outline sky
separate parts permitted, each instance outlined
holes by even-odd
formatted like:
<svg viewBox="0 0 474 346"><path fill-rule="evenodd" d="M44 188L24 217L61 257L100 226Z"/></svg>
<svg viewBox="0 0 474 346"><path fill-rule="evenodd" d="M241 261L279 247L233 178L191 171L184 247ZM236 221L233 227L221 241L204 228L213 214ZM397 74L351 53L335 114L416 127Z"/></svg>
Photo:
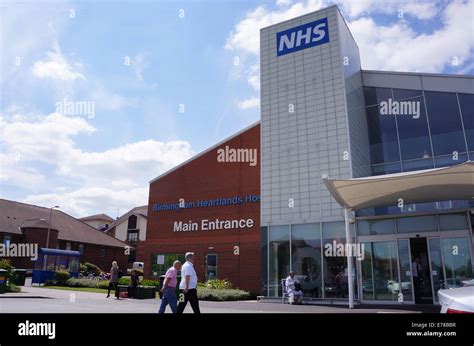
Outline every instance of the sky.
<svg viewBox="0 0 474 346"><path fill-rule="evenodd" d="M338 5L359 47L363 69L461 74L474 75L474 0L445 1L335 0L276 1L232 0L164 1L160 0L30 1L0 0L0 86L0 197L47 207L59 205L61 210L76 217L102 213L117 217L133 207L148 204L149 181L210 146L259 120L259 29L298 16L332 5Z"/></svg>

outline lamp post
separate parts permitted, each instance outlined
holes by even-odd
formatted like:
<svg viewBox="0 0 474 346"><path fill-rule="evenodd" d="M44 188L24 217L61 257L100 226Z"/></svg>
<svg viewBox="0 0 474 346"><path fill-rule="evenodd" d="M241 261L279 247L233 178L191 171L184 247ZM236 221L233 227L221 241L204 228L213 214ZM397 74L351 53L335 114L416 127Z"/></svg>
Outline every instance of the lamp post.
<svg viewBox="0 0 474 346"><path fill-rule="evenodd" d="M50 208L50 213L49 217L48 230L47 236L46 247L47 249L49 247L49 243L51 226L52 214L52 210L56 208L59 208L59 206L54 206ZM43 270L45 270L47 269L48 257L49 256L45 255L43 266Z"/></svg>
<svg viewBox="0 0 474 346"><path fill-rule="evenodd" d="M50 247L49 246L50 233L51 227L52 214L52 210L56 208L59 208L59 206L54 206L50 208L50 212L48 228L47 239L46 244L46 248Z"/></svg>

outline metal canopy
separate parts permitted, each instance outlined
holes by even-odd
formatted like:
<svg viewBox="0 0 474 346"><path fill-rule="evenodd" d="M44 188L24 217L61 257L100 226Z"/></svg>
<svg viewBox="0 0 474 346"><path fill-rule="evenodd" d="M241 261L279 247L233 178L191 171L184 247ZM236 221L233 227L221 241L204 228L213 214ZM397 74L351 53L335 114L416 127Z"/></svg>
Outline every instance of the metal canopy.
<svg viewBox="0 0 474 346"><path fill-rule="evenodd" d="M449 167L431 169L419 171L343 180L333 180L326 176L321 177L332 195L340 205L347 209L357 210L366 208L397 205L402 198L404 204L454 200L471 200L474 196L474 162L468 161L461 164Z"/></svg>

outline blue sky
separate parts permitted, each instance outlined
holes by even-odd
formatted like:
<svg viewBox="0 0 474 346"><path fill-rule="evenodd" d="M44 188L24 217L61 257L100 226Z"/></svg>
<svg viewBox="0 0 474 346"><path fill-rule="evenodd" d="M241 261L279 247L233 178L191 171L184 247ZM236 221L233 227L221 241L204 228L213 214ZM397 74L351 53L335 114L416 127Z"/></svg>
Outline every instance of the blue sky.
<svg viewBox="0 0 474 346"><path fill-rule="evenodd" d="M324 0L230 1L65 1L19 2L2 0L0 6L2 23L1 60L0 171L0 197L46 206L59 204L63 210L77 216L105 212L114 217L135 206L147 203L149 180L193 155L259 119L259 82L258 37L259 28L338 3L360 48L363 68L372 69L470 74L474 73L473 1L328 1ZM56 106L63 100L94 102L96 114L58 114Z"/></svg>

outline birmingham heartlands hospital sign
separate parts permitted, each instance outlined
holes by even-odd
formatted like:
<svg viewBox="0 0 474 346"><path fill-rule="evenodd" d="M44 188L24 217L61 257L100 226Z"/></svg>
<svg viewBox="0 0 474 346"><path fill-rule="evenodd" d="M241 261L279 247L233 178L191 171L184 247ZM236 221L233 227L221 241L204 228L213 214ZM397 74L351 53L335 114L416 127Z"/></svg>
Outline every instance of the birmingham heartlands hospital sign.
<svg viewBox="0 0 474 346"><path fill-rule="evenodd" d="M329 42L329 35L327 17L319 20L299 26L277 33L277 56L285 55L297 51L316 46Z"/></svg>

